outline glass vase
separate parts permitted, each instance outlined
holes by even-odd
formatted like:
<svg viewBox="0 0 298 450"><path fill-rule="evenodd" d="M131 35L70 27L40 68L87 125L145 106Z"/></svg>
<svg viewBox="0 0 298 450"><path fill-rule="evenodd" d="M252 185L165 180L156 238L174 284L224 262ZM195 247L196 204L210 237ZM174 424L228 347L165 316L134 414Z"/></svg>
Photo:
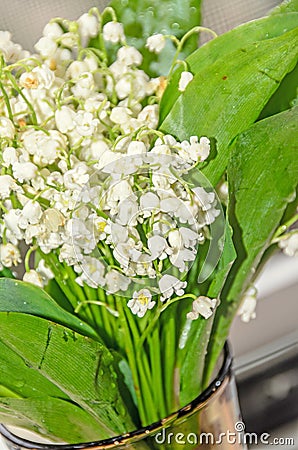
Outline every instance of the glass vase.
<svg viewBox="0 0 298 450"><path fill-rule="evenodd" d="M196 449L205 450L210 449L235 450L246 449L244 427L241 417L234 375L232 369L232 359L228 344L226 344L223 352L221 366L216 376L207 389L203 392L189 404L162 420L144 428L126 434L102 441L73 444L44 444L23 439L10 431L4 426L0 424L0 432L9 450L21 450L25 449L48 450L57 449L61 450L108 449L131 449L142 450L157 449L161 450L178 449Z"/></svg>

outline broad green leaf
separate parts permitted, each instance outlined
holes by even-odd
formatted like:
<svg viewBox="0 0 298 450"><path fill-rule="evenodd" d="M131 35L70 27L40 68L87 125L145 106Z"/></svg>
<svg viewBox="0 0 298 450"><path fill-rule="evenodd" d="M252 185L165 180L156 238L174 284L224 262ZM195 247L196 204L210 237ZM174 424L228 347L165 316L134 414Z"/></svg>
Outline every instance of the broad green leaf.
<svg viewBox="0 0 298 450"><path fill-rule="evenodd" d="M39 435L56 442L60 442L74 443L98 440L100 436L100 431L98 423L92 416L78 406L70 402L63 399L43 396L39 398L33 398L21 399L0 397L0 422L4 423L7 425L15 426L35 432Z"/></svg>
<svg viewBox="0 0 298 450"><path fill-rule="evenodd" d="M180 396L181 402L181 406L185 405L198 395L203 390L202 381L206 352L210 334L213 323L213 316L207 320L200 316L196 321L186 321L181 333L180 340L180 345L177 354L177 360L180 361L179 366L181 366L181 392ZM220 260L214 272L211 283L206 294L211 298L216 298L220 299L220 294L227 276L232 264L236 257L235 250L232 239L232 230L227 221L222 254ZM184 316L187 313L183 311Z"/></svg>
<svg viewBox="0 0 298 450"><path fill-rule="evenodd" d="M0 279L0 312L20 312L26 314L33 315L45 318L57 323L64 325L73 330L81 334L94 338L98 340L99 338L94 329L77 317L61 308L47 293L40 288L31 284L16 280L5 278Z"/></svg>
<svg viewBox="0 0 298 450"><path fill-rule="evenodd" d="M62 390L72 401L80 406L87 412L93 416L98 423L98 430L99 438L103 438L124 432L133 427L117 385L117 375L113 366L115 362L113 356L105 346L85 336L80 335L65 327L41 318L20 313L0 313L0 331L1 341L10 348L35 370L36 370ZM30 330L30 340L28 340L28 330Z"/></svg>
<svg viewBox="0 0 298 450"><path fill-rule="evenodd" d="M38 372L34 370L28 365L24 361L20 356L16 354L13 350L0 341L0 385L10 390L18 397L38 397L46 395L53 397L68 399L68 396L52 383Z"/></svg>
<svg viewBox="0 0 298 450"><path fill-rule="evenodd" d="M277 90L266 105L259 117L259 119L262 119L286 110L290 108L293 104L297 96L298 92L298 63L293 71L288 74L282 81L282 82Z"/></svg>
<svg viewBox="0 0 298 450"><path fill-rule="evenodd" d="M278 37L242 47L230 54L229 58L223 57L196 74L193 80L188 86L184 94L179 97L170 113L160 127L162 131L175 135L181 140L194 135L205 135L216 142L216 155L212 154L208 164L201 170L213 185L218 182L227 165L230 150L229 145L233 139L255 121L266 103L273 94L283 78L297 64L298 48L298 28Z"/></svg>
<svg viewBox="0 0 298 450"><path fill-rule="evenodd" d="M253 278L257 267L265 251L269 247L271 238L281 221L288 204L294 200L298 179L298 107L256 123L240 136L235 145L228 169L230 196L229 216L234 233L233 239L237 254L237 258L232 267L223 290L221 303L217 311L208 357L207 373L208 377L227 337L230 325L245 290Z"/></svg>
<svg viewBox="0 0 298 450"><path fill-rule="evenodd" d="M237 256L234 245L232 237L233 237L233 231L227 220L226 224L225 235L225 240L222 254L220 260L216 269L207 293L209 297L214 298L220 298L220 296L224 283L233 263Z"/></svg>
<svg viewBox="0 0 298 450"><path fill-rule="evenodd" d="M230 59L229 55L239 49L244 48L248 45L261 41L277 37L297 27L298 19L298 13L288 13L271 16L249 22L242 25L210 41L191 54L186 60L190 70L194 75L204 70L219 59ZM178 68L174 74L161 100L160 113L160 123L162 123L171 110L177 99L181 94L177 88L182 68Z"/></svg>
<svg viewBox="0 0 298 450"><path fill-rule="evenodd" d="M175 36L180 39L184 34L192 28L200 24L201 14L200 12L201 0L185 0L182 2L179 0L164 0L160 1L156 0L113 0L110 5L114 8L117 14L118 20L124 24L125 33L129 44L136 47L142 52L144 59L142 68L148 73L153 76L162 75L166 75L169 71L176 49L172 42L168 41L165 48L161 54L157 55L152 54L145 48L146 40L149 36L159 33ZM183 59L197 48L197 35L193 35L187 42L180 56Z"/></svg>

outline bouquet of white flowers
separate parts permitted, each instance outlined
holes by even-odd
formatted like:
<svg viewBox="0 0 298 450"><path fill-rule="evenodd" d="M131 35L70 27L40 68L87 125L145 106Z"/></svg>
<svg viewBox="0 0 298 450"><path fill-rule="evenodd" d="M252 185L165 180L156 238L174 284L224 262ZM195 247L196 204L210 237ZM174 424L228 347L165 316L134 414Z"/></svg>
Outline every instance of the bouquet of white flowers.
<svg viewBox="0 0 298 450"><path fill-rule="evenodd" d="M139 2L113 2L102 14L95 7L75 21L55 19L46 25L32 55L13 43L8 32L0 32L0 133L1 155L0 195L1 260L0 303L0 418L3 422L27 428L48 437L69 442L109 438L158 421L191 401L207 386L238 307L244 321L254 317L255 294L252 283L264 261L278 243L291 255L297 252L297 232L289 228L297 218L295 193L297 184L297 108L292 109L296 86L289 86L287 108L279 106L283 88L297 61L297 7L290 1L267 17L244 25L218 38L209 30L198 26L199 9L185 4L182 9L193 17L186 26L182 16L176 32L166 26L172 19L163 15L163 8L175 2L164 1L149 8ZM202 31L211 34L213 39L196 51L196 35Z"/></svg>

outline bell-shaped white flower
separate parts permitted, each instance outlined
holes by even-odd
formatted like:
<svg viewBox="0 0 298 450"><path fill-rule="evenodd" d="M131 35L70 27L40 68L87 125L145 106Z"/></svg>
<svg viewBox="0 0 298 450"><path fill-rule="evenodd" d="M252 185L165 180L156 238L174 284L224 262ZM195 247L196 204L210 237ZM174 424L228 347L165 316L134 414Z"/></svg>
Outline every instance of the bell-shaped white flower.
<svg viewBox="0 0 298 450"><path fill-rule="evenodd" d="M10 243L6 243L8 244L1 244L0 247L0 261L2 265L9 268L9 267L16 266L22 261L19 249L14 245Z"/></svg>
<svg viewBox="0 0 298 450"><path fill-rule="evenodd" d="M200 296L193 302L192 307L192 311L187 314L187 318L191 320L197 320L200 315L207 319L212 315L217 304L217 299L211 299L207 297L203 296Z"/></svg>
<svg viewBox="0 0 298 450"><path fill-rule="evenodd" d="M193 80L193 75L191 72L187 71L183 71L181 74L179 81L178 89L180 92L184 92L189 83Z"/></svg>
<svg viewBox="0 0 298 450"><path fill-rule="evenodd" d="M55 113L55 120L57 128L61 133L67 133L75 128L75 120L76 114L74 110L67 106L62 106L61 109L57 109Z"/></svg>
<svg viewBox="0 0 298 450"><path fill-rule="evenodd" d="M30 283L42 288L44 287L44 282L43 282L41 274L37 273L37 271L32 269L27 272L26 271L23 277L23 281L26 282Z"/></svg>
<svg viewBox="0 0 298 450"><path fill-rule="evenodd" d="M17 186L13 178L9 175L0 175L0 197L1 199L5 199L9 197L11 192L17 187Z"/></svg>
<svg viewBox="0 0 298 450"><path fill-rule="evenodd" d="M257 292L256 288L253 286L246 291L244 295L240 306L237 312L237 315L240 316L242 321L246 323L250 321L251 320L256 318L256 313L255 311L257 303Z"/></svg>
<svg viewBox="0 0 298 450"><path fill-rule="evenodd" d="M48 58L54 55L58 47L56 43L52 38L45 36L41 38L40 38L38 42L34 45L35 50L39 53L45 58Z"/></svg>
<svg viewBox="0 0 298 450"><path fill-rule="evenodd" d="M286 238L287 239L281 239L278 244L279 246L282 250L287 256L298 256L298 231L296 230L295 230L289 234Z"/></svg>
<svg viewBox="0 0 298 450"><path fill-rule="evenodd" d="M107 273L105 277L105 281L108 293L112 294L116 293L120 293L120 291L126 291L130 283L130 279L118 271L113 269Z"/></svg>
<svg viewBox="0 0 298 450"><path fill-rule="evenodd" d="M85 13L77 20L79 27L79 32L82 38L88 39L97 35L99 31L99 25L98 20L94 15L86 13Z"/></svg>
<svg viewBox="0 0 298 450"><path fill-rule="evenodd" d="M119 49L117 53L117 60L121 62L123 64L127 66L137 66L141 65L142 61L143 58L141 53L134 47L126 46L124 46Z"/></svg>
<svg viewBox="0 0 298 450"><path fill-rule="evenodd" d="M29 200L25 205L19 217L18 224L21 229L25 229L28 225L29 224L38 224L41 218L42 214L42 210L40 204L36 201Z"/></svg>
<svg viewBox="0 0 298 450"><path fill-rule="evenodd" d="M166 42L165 36L162 34L158 33L147 38L146 45L146 49L147 47L150 52L158 53L157 54L161 52L165 46Z"/></svg>
<svg viewBox="0 0 298 450"><path fill-rule="evenodd" d="M168 274L164 274L159 281L159 288L162 294L160 298L161 301L164 301L172 297L172 296L175 292L177 296L182 296L187 285L187 281L183 282L174 276Z"/></svg>
<svg viewBox="0 0 298 450"><path fill-rule="evenodd" d="M1 118L0 116L0 138L4 138L13 139L15 134L15 129L14 125L11 120L6 117L2 116Z"/></svg>
<svg viewBox="0 0 298 450"><path fill-rule="evenodd" d="M121 23L117 22L109 22L104 25L103 30L103 36L104 40L108 41L114 44L125 42L125 38L123 25Z"/></svg>
<svg viewBox="0 0 298 450"><path fill-rule="evenodd" d="M75 279L77 283L82 286L86 283L89 287L96 288L104 286L105 282L104 274L105 270L105 266L101 261L96 258L89 256L85 256L83 260L80 265L75 267L75 271L81 270L82 272L80 276Z"/></svg>
<svg viewBox="0 0 298 450"><path fill-rule="evenodd" d="M131 309L132 313L136 315L140 318L144 316L146 312L154 307L156 303L155 301L152 301L152 296L151 292L147 289L141 289L140 291L136 291L133 293L133 297L127 304L127 306Z"/></svg>

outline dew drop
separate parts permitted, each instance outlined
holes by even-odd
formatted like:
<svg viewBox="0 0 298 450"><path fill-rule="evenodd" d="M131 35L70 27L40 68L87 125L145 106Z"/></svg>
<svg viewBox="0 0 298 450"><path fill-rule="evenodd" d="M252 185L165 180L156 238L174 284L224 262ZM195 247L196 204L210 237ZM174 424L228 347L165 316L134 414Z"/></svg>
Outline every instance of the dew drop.
<svg viewBox="0 0 298 450"><path fill-rule="evenodd" d="M28 303L24 301L23 304L26 305Z"/></svg>
<svg viewBox="0 0 298 450"><path fill-rule="evenodd" d="M172 24L171 27L173 29L180 29L180 27L179 23L176 23L176 22Z"/></svg>

